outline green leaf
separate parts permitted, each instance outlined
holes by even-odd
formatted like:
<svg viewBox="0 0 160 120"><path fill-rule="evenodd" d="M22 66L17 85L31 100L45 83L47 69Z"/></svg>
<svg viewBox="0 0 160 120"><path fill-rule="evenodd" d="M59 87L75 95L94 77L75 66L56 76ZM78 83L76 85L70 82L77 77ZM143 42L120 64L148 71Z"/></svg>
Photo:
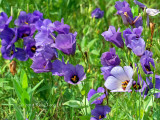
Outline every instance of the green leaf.
<svg viewBox="0 0 160 120"><path fill-rule="evenodd" d="M28 105L30 101L30 97L29 94L25 91L24 90L21 97L21 101L25 108L27 103Z"/></svg>
<svg viewBox="0 0 160 120"><path fill-rule="evenodd" d="M97 93L93 95L89 101L89 105L90 104L99 97L103 95L105 93Z"/></svg>
<svg viewBox="0 0 160 120"><path fill-rule="evenodd" d="M32 93L33 92L40 86L43 81L42 79L30 92Z"/></svg>
<svg viewBox="0 0 160 120"><path fill-rule="evenodd" d="M88 43L87 48L89 48L90 49L98 39L95 39L93 40Z"/></svg>
<svg viewBox="0 0 160 120"><path fill-rule="evenodd" d="M13 84L15 89L15 91L19 99L21 100L21 96L23 92L21 91L23 91L19 83L15 80L13 80Z"/></svg>
<svg viewBox="0 0 160 120"><path fill-rule="evenodd" d="M26 73L23 69L21 72L20 80L22 85L23 90L24 89L28 88L28 81Z"/></svg>
<svg viewBox="0 0 160 120"><path fill-rule="evenodd" d="M159 93L160 91L160 90L159 90L155 88L151 89L150 89L148 93L148 97L150 95L156 94L154 93Z"/></svg>
<svg viewBox="0 0 160 120"><path fill-rule="evenodd" d="M77 116L77 118L79 118L81 120L89 120L91 116L89 115L85 115L87 116Z"/></svg>
<svg viewBox="0 0 160 120"><path fill-rule="evenodd" d="M154 101L154 95L150 95L152 96L147 96L144 101L144 109L146 113L153 105Z"/></svg>
<svg viewBox="0 0 160 120"><path fill-rule="evenodd" d="M69 107L77 108L81 107L81 102L76 100L70 100L62 104L64 105L71 106Z"/></svg>

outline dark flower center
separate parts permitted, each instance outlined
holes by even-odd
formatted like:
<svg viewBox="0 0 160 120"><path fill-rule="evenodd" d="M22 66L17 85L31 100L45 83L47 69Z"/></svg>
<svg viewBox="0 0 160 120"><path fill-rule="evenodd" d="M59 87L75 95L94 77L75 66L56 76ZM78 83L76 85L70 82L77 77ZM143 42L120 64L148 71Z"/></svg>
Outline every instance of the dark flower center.
<svg viewBox="0 0 160 120"><path fill-rule="evenodd" d="M129 80L125 80L127 81L122 82L122 89L125 90L129 82Z"/></svg>
<svg viewBox="0 0 160 120"><path fill-rule="evenodd" d="M14 52L12 51L14 50L11 50L10 55L12 56Z"/></svg>
<svg viewBox="0 0 160 120"><path fill-rule="evenodd" d="M105 118L104 117L104 115L99 115L99 119Z"/></svg>
<svg viewBox="0 0 160 120"><path fill-rule="evenodd" d="M32 46L31 49L31 50L34 54L36 51L36 46Z"/></svg>
<svg viewBox="0 0 160 120"><path fill-rule="evenodd" d="M21 38L26 37L30 35L24 33L22 36L23 37Z"/></svg>
<svg viewBox="0 0 160 120"><path fill-rule="evenodd" d="M133 83L133 87L136 91L137 90L141 89L141 86L140 85L135 83L134 85Z"/></svg>
<svg viewBox="0 0 160 120"><path fill-rule="evenodd" d="M71 78L71 80L73 83L77 83L79 81L79 77L77 75L73 75Z"/></svg>
<svg viewBox="0 0 160 120"><path fill-rule="evenodd" d="M151 72L151 70L150 66L146 65L147 66L144 66L147 72L148 71L149 72L150 70Z"/></svg>

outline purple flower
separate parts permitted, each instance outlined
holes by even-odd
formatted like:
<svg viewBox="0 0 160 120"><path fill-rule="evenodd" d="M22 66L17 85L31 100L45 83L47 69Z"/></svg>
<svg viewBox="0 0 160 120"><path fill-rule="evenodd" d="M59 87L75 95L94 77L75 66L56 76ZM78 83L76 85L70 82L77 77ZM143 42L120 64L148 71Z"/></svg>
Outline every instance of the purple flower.
<svg viewBox="0 0 160 120"><path fill-rule="evenodd" d="M102 73L100 73L104 76L104 80L106 80L108 76L109 77L111 75L110 72L113 67L114 66L109 66L105 67L101 67L101 69Z"/></svg>
<svg viewBox="0 0 160 120"><path fill-rule="evenodd" d="M109 107L106 105L107 106L97 105L96 104L95 109L92 110L91 113L94 117L90 120L101 120L105 118L106 118L106 114L107 114L111 111L110 107ZM93 119L94 118L96 119Z"/></svg>
<svg viewBox="0 0 160 120"><path fill-rule="evenodd" d="M36 48L36 53L34 54L42 54L46 60L53 60L57 58L58 57L58 53L56 49L55 48L50 45L52 44L49 44L45 45L41 47L40 46L37 50Z"/></svg>
<svg viewBox="0 0 160 120"><path fill-rule="evenodd" d="M3 47L4 45L7 49L13 45L17 40L17 30L16 29L12 29L7 26L5 26L3 30L0 34L0 39L1 37L2 41L1 43Z"/></svg>
<svg viewBox="0 0 160 120"><path fill-rule="evenodd" d="M46 29L48 31L53 32L52 28L51 30L50 27L52 23L52 21L48 19L44 19L43 21L41 20L37 21L35 25L36 29L39 31L44 30L42 29Z"/></svg>
<svg viewBox="0 0 160 120"><path fill-rule="evenodd" d="M16 51L14 55L16 59L21 60L19 61L24 61L28 60L29 57L24 49L20 48L16 48Z"/></svg>
<svg viewBox="0 0 160 120"><path fill-rule="evenodd" d="M23 39L26 53L30 56L28 57L32 58L33 57L35 53L37 48L36 49L35 42L34 38L30 37L26 37L24 38Z"/></svg>
<svg viewBox="0 0 160 120"><path fill-rule="evenodd" d="M115 7L117 10L117 14L121 16L124 24L127 25L129 22L130 24L133 18L133 15L131 11L130 5L125 1L121 2L122 1L117 1L115 5ZM126 13L128 16L127 18L124 14Z"/></svg>
<svg viewBox="0 0 160 120"><path fill-rule="evenodd" d="M45 45L54 43L54 39L51 37L55 37L55 35L49 31L48 31L46 27L41 27L41 31L36 34L35 36L36 46L37 47Z"/></svg>
<svg viewBox="0 0 160 120"><path fill-rule="evenodd" d="M156 83L155 84L155 88L159 90L160 90L160 76L159 75L155 75ZM160 98L160 91L159 93L155 93L156 98Z"/></svg>
<svg viewBox="0 0 160 120"><path fill-rule="evenodd" d="M103 87L99 87L96 92L94 89L90 89L90 91L88 93L88 102L94 94L99 93L104 93L104 94L91 103L92 104L102 104L104 98L106 97L107 93L105 93L105 90Z"/></svg>
<svg viewBox="0 0 160 120"><path fill-rule="evenodd" d="M141 8L143 8L141 9L147 8L145 5L140 2L136 0L134 0L134 3L137 5Z"/></svg>
<svg viewBox="0 0 160 120"><path fill-rule="evenodd" d="M101 64L105 66L116 66L120 64L120 60L118 56L117 54L116 56L115 49L116 48L110 48L110 51L108 52L103 53L101 57Z"/></svg>
<svg viewBox="0 0 160 120"><path fill-rule="evenodd" d="M143 80L142 79L141 75L138 74L138 81L133 81L133 84L132 85L136 92L143 92L147 86L146 82Z"/></svg>
<svg viewBox="0 0 160 120"><path fill-rule="evenodd" d="M7 14L5 12L1 12L0 15L0 31L1 33L7 24L8 27L8 25L12 19L12 16L11 16L8 18Z"/></svg>
<svg viewBox="0 0 160 120"><path fill-rule="evenodd" d="M33 59L33 63L32 63L31 67L34 71L35 73L50 72L52 69L52 65L51 61L45 59L43 55L41 54L37 54L39 55L34 55Z"/></svg>
<svg viewBox="0 0 160 120"><path fill-rule="evenodd" d="M64 76L64 80L70 84L80 84L82 80L86 79L86 75L84 71L83 66L79 65L76 65L75 67L71 64L67 64L64 69L65 69L64 72L65 70Z"/></svg>
<svg viewBox="0 0 160 120"><path fill-rule="evenodd" d="M124 47L124 43L122 37L121 36L121 32L119 32L120 28L117 30L117 33L115 27L113 26L109 26L109 27L108 31L106 31L101 34L105 39L107 41L109 41L115 44L117 47L122 48Z"/></svg>
<svg viewBox="0 0 160 120"><path fill-rule="evenodd" d="M102 18L104 15L104 11L101 11L100 8L95 8L97 9L93 10L91 14L92 18L96 17L95 18L97 19Z"/></svg>
<svg viewBox="0 0 160 120"><path fill-rule="evenodd" d="M14 44L8 48L6 46L2 46L1 48L1 52L4 59L12 60L14 58L15 50L15 45Z"/></svg>
<svg viewBox="0 0 160 120"><path fill-rule="evenodd" d="M28 15L25 11L21 11L18 17L19 18L14 21L14 22L16 26L29 25L33 26L31 25L35 24L35 22L41 19L43 19L43 14L38 11L34 11L33 13L28 13Z"/></svg>
<svg viewBox="0 0 160 120"><path fill-rule="evenodd" d="M35 32L30 30L32 29L27 25L22 25L24 26L20 26L18 29L18 37L20 38L29 37L27 36L32 36L34 33Z"/></svg>
<svg viewBox="0 0 160 120"><path fill-rule="evenodd" d="M111 92L127 92L131 91L130 88L132 85L132 81L133 81L132 77L134 72L133 73L133 69L129 66L124 66L124 68L121 67L121 66L117 66L113 68L110 73L113 76L109 76L105 82L105 84L104 84L107 89L111 90Z"/></svg>
<svg viewBox="0 0 160 120"><path fill-rule="evenodd" d="M152 57L153 53L147 50L146 50L143 56L141 56L140 62L143 70L145 74L153 74L153 72L151 71L150 62L154 68L155 66L154 61Z"/></svg>
<svg viewBox="0 0 160 120"><path fill-rule="evenodd" d="M144 29L140 26L141 27L135 28L134 28L132 32L131 29L127 28L127 29L123 31L123 36L125 40L126 46L131 49L132 49L132 50L134 53L135 54L138 56L142 56L144 54L145 50L145 41L141 38L141 34L143 30Z"/></svg>
<svg viewBox="0 0 160 120"><path fill-rule="evenodd" d="M62 17L61 22L57 21L55 21L52 25L51 23L51 27L52 29L60 34L69 34L70 26L66 24L64 24L64 20Z"/></svg>
<svg viewBox="0 0 160 120"><path fill-rule="evenodd" d="M60 50L65 54L69 55L70 54L74 55L75 54L76 46L76 37L77 33L75 32L73 35L72 33L66 34L58 34L58 35L55 41L55 47Z"/></svg>
<svg viewBox="0 0 160 120"><path fill-rule="evenodd" d="M144 96L144 98L147 96L150 89L154 88L152 81L152 77L148 78L147 76L146 80L146 84L148 84L144 87L144 91L141 92L142 96ZM155 76L155 88L159 90L160 90L160 76L156 75ZM153 94L157 97L155 98L160 98L160 92ZM143 92L144 92L144 93L143 94Z"/></svg>
<svg viewBox="0 0 160 120"><path fill-rule="evenodd" d="M66 64L65 63L63 58L62 57L62 62L59 60L55 60L52 64L52 75L64 76L64 71L65 73L64 69Z"/></svg>

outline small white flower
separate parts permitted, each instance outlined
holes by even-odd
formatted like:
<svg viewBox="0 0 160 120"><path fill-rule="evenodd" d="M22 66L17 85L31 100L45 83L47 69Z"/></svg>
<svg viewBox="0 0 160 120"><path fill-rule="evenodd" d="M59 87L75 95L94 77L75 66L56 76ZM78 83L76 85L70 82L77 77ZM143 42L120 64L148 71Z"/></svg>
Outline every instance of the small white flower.
<svg viewBox="0 0 160 120"><path fill-rule="evenodd" d="M134 72L133 73L133 69L129 66L124 66L124 68L121 67L121 66L117 66L113 68L110 73L113 76L109 76L105 82L105 84L104 84L107 89L111 90L111 92L129 92L130 90L131 85L132 87L132 81L133 81L132 77Z"/></svg>
<svg viewBox="0 0 160 120"><path fill-rule="evenodd" d="M147 8L146 11L147 14L151 16L154 16L160 13L160 11L157 9L155 9Z"/></svg>

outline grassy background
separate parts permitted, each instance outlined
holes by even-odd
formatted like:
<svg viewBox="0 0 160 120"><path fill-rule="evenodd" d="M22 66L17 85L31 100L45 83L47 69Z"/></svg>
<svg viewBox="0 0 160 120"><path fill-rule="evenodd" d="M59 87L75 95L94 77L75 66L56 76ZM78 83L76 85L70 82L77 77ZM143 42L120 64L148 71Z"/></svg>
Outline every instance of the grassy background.
<svg viewBox="0 0 160 120"><path fill-rule="evenodd" d="M27 0L19 0L15 1L11 0L0 0L0 11L6 12L8 16L13 15L13 20L9 26L13 27L13 22L18 16L20 11L33 12L34 10L38 10L43 13L44 17L52 20L52 22L59 20L64 17L64 23L71 26L71 32L77 31L77 45L81 46L81 51L77 48L75 57L71 58L65 55L65 61L69 60L73 65L79 64L83 65L87 74L87 78L82 85L74 86L69 85L63 81L63 77L52 76L52 73L44 73L38 74L34 73L30 66L32 63L31 59L25 62L17 61L17 73L14 77L10 72L8 66L11 61L4 60L0 53L0 119L16 120L15 119L21 120L27 118L39 120L89 120L91 110L87 102L86 98L88 91L92 88L96 89L101 86L104 87L104 80L100 70L101 65L100 62L101 53L108 51L111 45L110 43L105 41L101 34L103 32L107 30L110 25L121 28L121 32L128 27L124 26L120 17L115 15L116 11L115 7L114 7L116 0L33 0L35 1ZM160 103L158 99L154 100L154 96L148 97L144 101L140 94L133 92L132 94L128 93L110 93L108 104L111 108L111 111L107 118L111 120L127 120L131 119L133 120L142 119L146 120L151 119L159 119L160 113ZM150 18L155 24L155 31L153 39L153 46L151 47L156 65L156 74L160 74L160 64L159 66L160 58L160 15ZM116 48L116 52L119 56L121 60L121 65L129 65L128 57L126 52L112 45ZM105 13L103 18L98 20L91 18L91 12L97 7L101 8ZM150 40L151 34L149 29L146 25L146 21L144 19L144 24L143 37L146 42L147 46L150 44ZM149 8L160 8L160 2L157 0L142 0ZM142 13L142 11L134 4L132 0L127 0L131 6L134 16L138 16L138 11ZM133 59L135 54L131 54L131 59L133 63L138 62L140 58ZM63 104L70 100L76 100L73 104L65 105ZM27 89L23 85L23 78L27 84ZM59 53L60 59L65 54ZM143 78L147 76L141 71ZM26 72L22 72L23 69ZM104 104L107 104L105 100ZM95 106L91 106L92 109Z"/></svg>

